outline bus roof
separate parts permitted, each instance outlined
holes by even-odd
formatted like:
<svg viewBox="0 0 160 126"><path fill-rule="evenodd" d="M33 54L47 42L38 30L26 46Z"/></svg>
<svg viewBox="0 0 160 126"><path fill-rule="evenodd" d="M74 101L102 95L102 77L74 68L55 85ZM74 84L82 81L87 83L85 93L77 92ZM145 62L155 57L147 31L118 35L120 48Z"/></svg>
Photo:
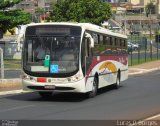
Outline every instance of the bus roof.
<svg viewBox="0 0 160 126"><path fill-rule="evenodd" d="M100 26L89 23L84 23L70 22L49 22L47 23L33 23L26 25L28 26L32 26L47 25L66 25L75 26L79 26L86 30L92 31L108 35L113 36L119 37L122 38L126 38L127 40L127 36L123 34L113 32L107 29Z"/></svg>
<svg viewBox="0 0 160 126"><path fill-rule="evenodd" d="M112 32L112 31L107 29L100 26L89 23L78 23L87 30L89 30L104 34L111 35L109 36L114 36L122 38L127 38L127 36L123 34Z"/></svg>

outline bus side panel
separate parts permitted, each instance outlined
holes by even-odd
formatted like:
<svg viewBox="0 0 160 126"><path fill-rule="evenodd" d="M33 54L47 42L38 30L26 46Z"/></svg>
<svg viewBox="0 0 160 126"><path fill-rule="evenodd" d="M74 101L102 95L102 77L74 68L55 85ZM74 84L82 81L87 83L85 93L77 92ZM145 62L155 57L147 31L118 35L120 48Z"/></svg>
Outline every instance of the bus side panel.
<svg viewBox="0 0 160 126"><path fill-rule="evenodd" d="M98 73L99 84L99 88L110 85L116 83L117 75L118 71L120 70L121 77L121 81L123 81L127 79L128 77L128 58L124 56L118 56L114 57L110 56L98 56L93 58L92 63L90 67L88 72L87 73L87 81L86 85L89 85L85 87L87 87L87 91L91 89L92 87L93 80L96 73ZM90 79L91 78L93 79Z"/></svg>

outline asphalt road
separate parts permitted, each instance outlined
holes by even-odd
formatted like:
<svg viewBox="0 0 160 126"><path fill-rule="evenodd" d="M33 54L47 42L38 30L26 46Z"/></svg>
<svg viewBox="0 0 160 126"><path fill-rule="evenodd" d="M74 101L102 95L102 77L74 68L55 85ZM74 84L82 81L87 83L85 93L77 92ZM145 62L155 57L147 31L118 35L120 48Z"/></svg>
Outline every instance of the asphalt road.
<svg viewBox="0 0 160 126"><path fill-rule="evenodd" d="M6 70L5 69L4 74L5 79L16 78L20 78L21 72L21 70Z"/></svg>
<svg viewBox="0 0 160 126"><path fill-rule="evenodd" d="M121 88L117 90L113 90L112 87L109 87L99 91L99 95L94 98L90 99L85 99L83 95L66 93L68 94L61 93L59 94L55 94L52 98L48 99L43 99L36 93L30 93L18 94L7 96L0 96L0 119L27 120L68 120L112 120L123 119L127 120L134 119L134 120L143 119L156 114L160 112L160 71L144 75L132 76L128 80L124 82Z"/></svg>

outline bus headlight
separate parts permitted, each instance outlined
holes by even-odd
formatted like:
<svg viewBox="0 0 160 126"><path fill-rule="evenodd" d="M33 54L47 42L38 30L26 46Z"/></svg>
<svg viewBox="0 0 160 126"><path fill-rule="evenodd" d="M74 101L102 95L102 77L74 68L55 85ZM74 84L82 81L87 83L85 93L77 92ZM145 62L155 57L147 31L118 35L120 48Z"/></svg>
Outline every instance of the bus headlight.
<svg viewBox="0 0 160 126"><path fill-rule="evenodd" d="M75 82L80 80L84 77L83 76L79 71L77 74L71 77L67 78L68 82Z"/></svg>
<svg viewBox="0 0 160 126"><path fill-rule="evenodd" d="M29 80L29 76L24 73L22 73L21 76L21 78L25 80Z"/></svg>
<svg viewBox="0 0 160 126"><path fill-rule="evenodd" d="M36 82L36 78L34 77L28 76L27 74L23 73L22 73L21 77L24 81L25 80Z"/></svg>

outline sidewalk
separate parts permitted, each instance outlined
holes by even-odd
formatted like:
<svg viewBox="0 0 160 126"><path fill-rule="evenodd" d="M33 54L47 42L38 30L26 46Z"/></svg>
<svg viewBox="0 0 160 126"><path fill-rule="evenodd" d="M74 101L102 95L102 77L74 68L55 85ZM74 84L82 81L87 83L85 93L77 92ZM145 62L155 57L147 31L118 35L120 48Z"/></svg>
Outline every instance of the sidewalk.
<svg viewBox="0 0 160 126"><path fill-rule="evenodd" d="M160 70L160 60L158 61L154 61L138 65L129 67L129 76L142 74L150 72L157 70ZM16 78L18 79L0 79L0 92L10 91L17 90L21 90L22 88L22 83L20 78Z"/></svg>
<svg viewBox="0 0 160 126"><path fill-rule="evenodd" d="M147 73L158 70L160 70L160 60L156 61L149 62L142 64L129 67L129 76L134 75L142 74Z"/></svg>

